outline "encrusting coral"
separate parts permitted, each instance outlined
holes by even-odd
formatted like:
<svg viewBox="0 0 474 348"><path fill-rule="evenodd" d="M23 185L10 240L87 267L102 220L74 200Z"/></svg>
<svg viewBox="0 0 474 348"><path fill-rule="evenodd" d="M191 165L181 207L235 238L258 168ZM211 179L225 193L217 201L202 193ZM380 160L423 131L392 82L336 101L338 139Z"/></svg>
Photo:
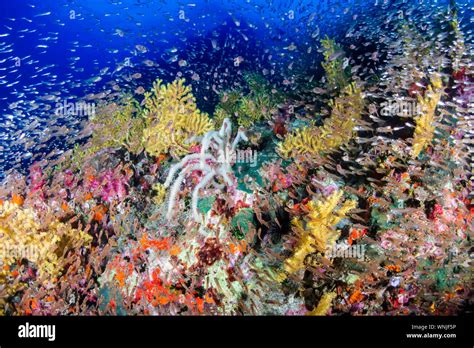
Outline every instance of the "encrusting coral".
<svg viewBox="0 0 474 348"><path fill-rule="evenodd" d="M365 105L360 88L353 83L345 88L342 96L337 97L332 104L332 109L330 117L326 119L321 127L306 127L297 130L285 137L284 141L278 144L279 153L286 158L295 158L306 155L310 156L321 155L336 150L341 146L349 142L354 134L354 128L360 119Z"/></svg>
<svg viewBox="0 0 474 348"><path fill-rule="evenodd" d="M170 153L177 157L187 154L192 144L186 142L190 137L202 135L213 128L213 124L211 119L197 108L191 87L184 85L184 79L180 79L168 84L163 84L161 80L157 80L153 86L152 92L145 93L144 108L144 115L146 122L146 127L143 132L143 141L146 152L153 156L158 156L161 154Z"/></svg>

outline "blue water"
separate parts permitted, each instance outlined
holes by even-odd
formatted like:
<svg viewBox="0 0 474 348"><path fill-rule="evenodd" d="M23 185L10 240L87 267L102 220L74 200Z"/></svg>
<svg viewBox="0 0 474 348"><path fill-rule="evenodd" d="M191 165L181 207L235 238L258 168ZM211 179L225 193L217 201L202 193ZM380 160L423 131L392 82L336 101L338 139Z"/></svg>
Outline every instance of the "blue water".
<svg viewBox="0 0 474 348"><path fill-rule="evenodd" d="M52 117L56 100L44 100L53 95L63 101L81 98L88 94L110 89L109 81L117 79L125 90L132 90L139 85L148 88L157 77L169 81L182 76L192 85L199 107L211 113L219 95L212 90L222 91L239 83L242 71L271 71L269 78L279 82L290 78L294 71L314 67L321 59L321 54L314 50L309 53L307 49L327 35L342 43L348 30L361 18L374 18L407 5L419 4L418 10L447 5L450 1L389 1L384 4L382 0L361 1L353 0L265 0L197 0L193 1L115 0L49 0L43 1L27 0L1 1L0 7L1 19L0 31L2 47L9 47L0 52L0 118L0 145L3 149L0 158L0 173L12 167L28 151L21 145L12 145L18 137L25 136L34 140L36 135L29 130L23 134L23 130L35 119L43 121L33 129L40 133L49 126L48 120ZM66 133L48 141L47 149L69 147ZM34 151L24 156L20 169L40 158L46 150ZM141 82L123 83L123 75L141 72L143 76ZM156 62L152 68L142 64L147 59ZM146 46L146 52L137 51L136 45ZM362 37L377 36L377 33L361 33ZM191 79L194 73L200 76L199 82ZM237 67L234 63L238 56L242 61ZM37 109L31 110L31 103L40 105ZM297 50L289 50L292 44L298 46ZM65 125L75 130L79 125L69 125ZM99 75L101 80L92 83ZM19 107L11 107L19 101ZM221 49L212 49L215 44ZM467 1L457 2L466 5ZM108 67L108 72L101 74Z"/></svg>

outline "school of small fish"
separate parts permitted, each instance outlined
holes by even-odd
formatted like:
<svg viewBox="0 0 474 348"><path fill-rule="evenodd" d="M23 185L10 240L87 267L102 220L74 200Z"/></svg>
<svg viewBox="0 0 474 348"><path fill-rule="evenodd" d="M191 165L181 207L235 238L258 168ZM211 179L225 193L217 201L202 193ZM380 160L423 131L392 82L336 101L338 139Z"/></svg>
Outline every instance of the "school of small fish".
<svg viewBox="0 0 474 348"><path fill-rule="evenodd" d="M48 2L22 0L0 15L0 278L0 315L460 315L472 306L472 271L474 220L474 122L473 3L467 0L196 0L192 1L142 0L76 0Z"/></svg>

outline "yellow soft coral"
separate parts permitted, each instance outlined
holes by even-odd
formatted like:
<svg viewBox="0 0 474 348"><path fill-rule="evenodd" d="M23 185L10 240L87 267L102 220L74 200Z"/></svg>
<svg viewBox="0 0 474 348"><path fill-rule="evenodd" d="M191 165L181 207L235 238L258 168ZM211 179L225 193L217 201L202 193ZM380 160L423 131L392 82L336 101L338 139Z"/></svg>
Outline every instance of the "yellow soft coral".
<svg viewBox="0 0 474 348"><path fill-rule="evenodd" d="M86 159L95 155L99 152L105 149L115 149L123 147L129 152L133 154L138 154L143 151L142 136L145 124L145 120L140 114L140 109L135 100L126 96L123 100L105 105L101 106L96 114L90 118L90 125L92 129L92 137L83 147L76 143L74 147L68 162L78 168L82 168Z"/></svg>
<svg viewBox="0 0 474 348"><path fill-rule="evenodd" d="M242 98L240 106L240 111L243 115L240 116L237 120L240 126L247 128L251 126L256 122L260 120L264 117L264 111L263 113L264 108L263 104L259 103L258 99L253 99L247 96Z"/></svg>
<svg viewBox="0 0 474 348"><path fill-rule="evenodd" d="M432 81L426 92L424 97L420 96L418 98L418 102L422 113L415 118L416 124L413 141L412 154L414 158L418 157L422 150L426 148L431 142L434 134L435 128L434 124L435 120L435 114L436 108L440 100L442 91L442 82L439 76L436 76Z"/></svg>
<svg viewBox="0 0 474 348"><path fill-rule="evenodd" d="M61 271L62 267L60 261L64 253L69 249L82 246L90 243L92 237L86 233L72 228L70 225L54 220L42 223L34 210L30 208L24 208L20 206L9 202L6 202L0 206L0 244L4 250L1 260L2 266L8 266L23 258L35 264L38 269L40 276L44 275L55 276Z"/></svg>
<svg viewBox="0 0 474 348"><path fill-rule="evenodd" d="M341 146L349 142L354 133L354 128L357 124L362 112L364 108L364 101L362 97L361 91L354 83L345 88L343 95L330 104L333 106L330 117L325 120L323 126L319 127L307 127L297 130L285 138L278 146L279 153L286 158L294 158L306 155L313 156L330 152L336 150Z"/></svg>
<svg viewBox="0 0 474 348"><path fill-rule="evenodd" d="M165 201L167 190L164 185L160 183L156 183L153 187L153 189L156 193L154 197L153 198L153 202L158 205L159 205Z"/></svg>
<svg viewBox="0 0 474 348"><path fill-rule="evenodd" d="M151 93L145 93L145 108L144 112L146 119L146 127L143 133L143 138L145 149L148 153L154 156L169 152L176 156L181 156L188 153L191 145L188 141L191 137L201 135L213 129L213 125L211 120L205 113L201 113L197 108L191 87L184 85L184 79L176 80L172 83L164 85L160 79L155 82Z"/></svg>
<svg viewBox="0 0 474 348"><path fill-rule="evenodd" d="M331 293L327 293L323 294L316 308L310 312L307 313L307 315L314 316L325 316L331 307L333 299L338 295L334 292L329 292Z"/></svg>
<svg viewBox="0 0 474 348"><path fill-rule="evenodd" d="M350 210L356 208L356 201L350 200L344 202L341 208L336 209L341 200L343 193L342 191L337 191L325 200L316 202L312 201L306 205L309 210L309 212L304 221L298 219L293 220L293 224L300 237L293 256L287 259L284 264L285 271L289 273L294 273L303 268L305 259L307 255L315 252L325 253L327 249L333 247L340 234L334 227L343 219Z"/></svg>
<svg viewBox="0 0 474 348"><path fill-rule="evenodd" d="M342 57L338 57L334 58L339 52L342 52L342 48L337 45L335 41L330 39L326 35L326 39L321 40L321 44L323 47L324 62L320 63L325 70L328 88L331 90L340 90L350 83L348 78L344 71L343 65L343 61Z"/></svg>
<svg viewBox="0 0 474 348"><path fill-rule="evenodd" d="M255 123L263 119L270 119L273 114L277 111L277 107L275 101L272 101L270 97L262 94L262 95L255 96L252 98L247 96L242 98L240 106L239 117L237 121L239 125L245 128L249 128Z"/></svg>

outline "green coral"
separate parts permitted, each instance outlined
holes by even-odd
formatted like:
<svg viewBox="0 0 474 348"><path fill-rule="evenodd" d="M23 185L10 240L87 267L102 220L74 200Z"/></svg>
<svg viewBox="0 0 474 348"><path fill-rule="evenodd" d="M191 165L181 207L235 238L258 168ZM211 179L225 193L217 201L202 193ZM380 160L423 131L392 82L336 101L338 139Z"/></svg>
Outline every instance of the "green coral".
<svg viewBox="0 0 474 348"><path fill-rule="evenodd" d="M240 107L239 101L242 96L240 91L228 91L230 92L225 92L221 95L219 103L214 113L214 120L218 126L219 125L222 124L223 120L228 117L232 119L238 115Z"/></svg>
<svg viewBox="0 0 474 348"><path fill-rule="evenodd" d="M231 221L231 226L233 233L234 237L238 238L240 240L244 238L249 231L250 225L253 225L253 213L254 215L253 209L247 208L243 208L235 215Z"/></svg>
<svg viewBox="0 0 474 348"><path fill-rule="evenodd" d="M126 97L122 102L109 104L102 109L91 121L94 130L91 141L91 148L95 149L125 147L131 153L137 154L143 151L143 146L141 141L141 137L145 124L143 117L141 117L141 109L137 101L130 97Z"/></svg>
<svg viewBox="0 0 474 348"><path fill-rule="evenodd" d="M90 125L92 129L92 135L88 142L84 145L75 144L72 150L72 153L67 163L62 164L62 167L68 167L81 168L85 160L90 157L105 149L112 149L125 148L129 153L138 154L144 150L142 140L142 135L145 123L139 103L130 96L126 96L120 101L101 106L96 114L90 118Z"/></svg>
<svg viewBox="0 0 474 348"><path fill-rule="evenodd" d="M235 123L245 128L248 128L257 122L265 119L269 119L277 110L279 105L283 100L282 94L274 89L269 82L261 75L254 73L245 73L244 78L249 92L245 93L239 90L228 91L223 94L214 114L214 120L220 125L225 118L229 118Z"/></svg>

